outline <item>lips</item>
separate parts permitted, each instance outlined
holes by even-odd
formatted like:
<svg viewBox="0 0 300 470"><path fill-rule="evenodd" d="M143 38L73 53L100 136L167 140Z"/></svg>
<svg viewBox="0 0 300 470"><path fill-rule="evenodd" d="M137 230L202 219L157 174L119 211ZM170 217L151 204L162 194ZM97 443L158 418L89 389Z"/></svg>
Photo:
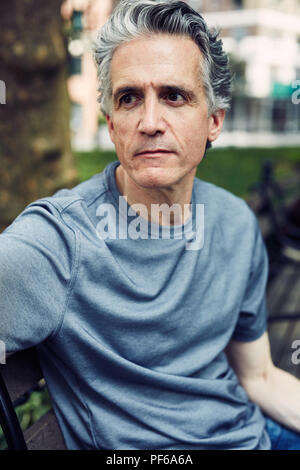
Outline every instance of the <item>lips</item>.
<svg viewBox="0 0 300 470"><path fill-rule="evenodd" d="M145 149L135 154L135 156L143 155L148 156L157 156L164 153L167 154L171 153L171 151L166 149L161 149L149 150Z"/></svg>

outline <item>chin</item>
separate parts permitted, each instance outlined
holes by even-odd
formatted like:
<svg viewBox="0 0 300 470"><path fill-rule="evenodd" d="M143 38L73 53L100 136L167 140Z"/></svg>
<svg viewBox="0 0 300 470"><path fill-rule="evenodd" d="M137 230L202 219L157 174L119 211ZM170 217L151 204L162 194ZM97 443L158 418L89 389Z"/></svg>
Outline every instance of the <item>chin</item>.
<svg viewBox="0 0 300 470"><path fill-rule="evenodd" d="M163 171L161 168L150 168L145 170L138 172L133 176L135 181L139 186L150 189L168 187L176 183L177 179L173 177L167 169Z"/></svg>

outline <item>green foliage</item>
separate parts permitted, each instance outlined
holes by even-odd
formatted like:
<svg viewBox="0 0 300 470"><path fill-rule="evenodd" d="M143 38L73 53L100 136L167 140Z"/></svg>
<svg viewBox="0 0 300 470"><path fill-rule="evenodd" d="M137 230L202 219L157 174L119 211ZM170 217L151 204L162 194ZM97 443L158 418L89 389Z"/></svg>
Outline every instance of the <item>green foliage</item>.
<svg viewBox="0 0 300 470"><path fill-rule="evenodd" d="M20 423L21 428L23 431L29 427L32 424L37 421L46 413L51 409L51 403L48 391L45 387L41 390L33 391L26 402L16 408L16 413ZM6 443L2 429L0 428L0 450L6 449Z"/></svg>
<svg viewBox="0 0 300 470"><path fill-rule="evenodd" d="M111 151L95 151L91 152L79 152L75 153L75 161L79 175L80 182L87 180L89 178L95 174L103 171L107 164L117 159L115 152Z"/></svg>
<svg viewBox="0 0 300 470"><path fill-rule="evenodd" d="M101 113L100 113L98 117L98 124L99 126L104 125L108 124L107 123L105 116Z"/></svg>
<svg viewBox="0 0 300 470"><path fill-rule="evenodd" d="M51 406L50 398L47 389L32 392L27 402L16 409L16 412L18 416L22 429L26 429L30 425L41 418L44 414L50 410Z"/></svg>
<svg viewBox="0 0 300 470"><path fill-rule="evenodd" d="M259 180L262 165L265 160L270 160L274 163L275 177L278 180L288 178L300 164L300 148L289 147L285 148L241 148L232 147L228 148L211 149L207 153L207 155L197 168L197 176L202 179L213 183L224 188L241 197L246 197L250 187Z"/></svg>

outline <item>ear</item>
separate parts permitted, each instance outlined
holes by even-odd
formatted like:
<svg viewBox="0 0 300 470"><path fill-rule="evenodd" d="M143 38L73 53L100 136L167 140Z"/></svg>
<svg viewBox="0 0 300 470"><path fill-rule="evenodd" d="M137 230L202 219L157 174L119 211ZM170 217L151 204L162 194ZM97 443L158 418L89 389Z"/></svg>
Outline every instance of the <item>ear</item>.
<svg viewBox="0 0 300 470"><path fill-rule="evenodd" d="M114 144L114 127L113 122L110 116L108 115L105 116L107 122L109 134L112 141Z"/></svg>
<svg viewBox="0 0 300 470"><path fill-rule="evenodd" d="M221 132L223 125L223 124L225 117L225 111L221 109L219 110L218 110L213 114L209 117L208 132L208 140L211 142L215 141Z"/></svg>

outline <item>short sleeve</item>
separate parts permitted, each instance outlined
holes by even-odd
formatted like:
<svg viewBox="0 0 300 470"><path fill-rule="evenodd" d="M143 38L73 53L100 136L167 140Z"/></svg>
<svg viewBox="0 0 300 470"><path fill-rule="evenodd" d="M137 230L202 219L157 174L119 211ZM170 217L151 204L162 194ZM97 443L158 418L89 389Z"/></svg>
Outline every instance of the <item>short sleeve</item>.
<svg viewBox="0 0 300 470"><path fill-rule="evenodd" d="M255 216L253 215L255 219L254 238L251 260L251 269L249 274L248 281L243 298L239 316L232 339L239 341L253 341L261 336L267 330L267 319L266 288L268 276L268 267L269 267L267 251L263 240L258 222Z"/></svg>
<svg viewBox="0 0 300 470"><path fill-rule="evenodd" d="M17 218L0 236L0 340L4 342L7 353L33 346L42 342L55 332L61 322L66 302L68 289L71 281L75 243L75 236L73 231L67 227L54 207L49 203L38 201L27 207Z"/></svg>

